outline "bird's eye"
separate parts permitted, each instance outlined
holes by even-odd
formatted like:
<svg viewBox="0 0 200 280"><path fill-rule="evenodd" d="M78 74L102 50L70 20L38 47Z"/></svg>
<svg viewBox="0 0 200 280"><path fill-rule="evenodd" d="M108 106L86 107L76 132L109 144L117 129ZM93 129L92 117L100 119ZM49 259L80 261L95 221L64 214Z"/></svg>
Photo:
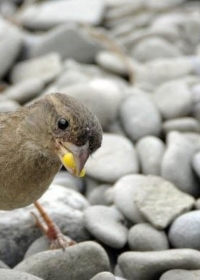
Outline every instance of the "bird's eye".
<svg viewBox="0 0 200 280"><path fill-rule="evenodd" d="M64 130L68 128L69 124L69 123L65 118L61 118L58 122L58 128L62 130Z"/></svg>

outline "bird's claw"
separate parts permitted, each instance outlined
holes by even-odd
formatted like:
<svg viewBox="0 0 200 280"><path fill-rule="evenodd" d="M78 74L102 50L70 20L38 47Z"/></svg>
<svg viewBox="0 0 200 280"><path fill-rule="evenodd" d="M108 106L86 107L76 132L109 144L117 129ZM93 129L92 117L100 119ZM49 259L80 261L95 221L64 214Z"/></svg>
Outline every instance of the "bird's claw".
<svg viewBox="0 0 200 280"><path fill-rule="evenodd" d="M56 239L52 240L51 240L49 248L50 250L59 249L60 249L60 248L64 250L68 247L76 244L76 242L69 237L66 236L62 234L59 234Z"/></svg>

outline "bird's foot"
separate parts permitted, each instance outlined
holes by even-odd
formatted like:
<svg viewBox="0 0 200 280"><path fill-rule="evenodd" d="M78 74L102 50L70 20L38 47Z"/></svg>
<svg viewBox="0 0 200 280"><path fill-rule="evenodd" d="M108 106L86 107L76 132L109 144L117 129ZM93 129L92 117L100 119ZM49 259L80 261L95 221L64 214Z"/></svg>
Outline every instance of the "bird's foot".
<svg viewBox="0 0 200 280"><path fill-rule="evenodd" d="M63 248L61 249L65 250L65 248L73 245L77 243L69 237L65 236L58 227L48 214L46 212L38 201L37 200L34 204L37 209L41 215L46 225L43 224L39 219L36 214L32 212L32 213L35 218L37 226L41 229L41 230L47 237L50 241L50 249L54 249Z"/></svg>
<svg viewBox="0 0 200 280"><path fill-rule="evenodd" d="M76 244L76 242L70 238L66 236L61 233L60 232L57 236L57 238L51 240L50 246L49 247L51 250L61 248L64 250L68 247Z"/></svg>

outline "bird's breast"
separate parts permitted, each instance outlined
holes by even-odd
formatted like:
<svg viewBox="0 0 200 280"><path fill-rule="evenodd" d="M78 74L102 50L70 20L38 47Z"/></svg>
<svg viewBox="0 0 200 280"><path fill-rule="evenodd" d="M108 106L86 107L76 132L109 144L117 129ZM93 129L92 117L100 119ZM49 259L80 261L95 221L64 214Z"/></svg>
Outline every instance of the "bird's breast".
<svg viewBox="0 0 200 280"><path fill-rule="evenodd" d="M20 208L28 205L34 202L42 196L42 195L47 189L51 183L55 175L61 167L59 160L54 159L46 157L42 154L35 154L31 156L29 153L29 158L26 157L26 153L19 156L13 157L9 160L2 162L1 156L0 159L0 199L0 210L10 210L16 208Z"/></svg>

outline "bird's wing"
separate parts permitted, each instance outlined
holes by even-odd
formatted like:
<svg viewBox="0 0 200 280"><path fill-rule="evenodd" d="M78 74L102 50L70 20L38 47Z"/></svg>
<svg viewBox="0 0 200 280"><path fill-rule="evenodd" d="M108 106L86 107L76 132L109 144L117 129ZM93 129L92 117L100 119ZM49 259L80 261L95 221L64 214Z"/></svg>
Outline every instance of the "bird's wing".
<svg viewBox="0 0 200 280"><path fill-rule="evenodd" d="M20 136L17 135L18 128L22 118L20 113L16 111L17 112L11 113L12 112L6 113L1 113L0 116L0 158L5 154L8 148L14 151L16 148L16 142L19 141L20 141Z"/></svg>

